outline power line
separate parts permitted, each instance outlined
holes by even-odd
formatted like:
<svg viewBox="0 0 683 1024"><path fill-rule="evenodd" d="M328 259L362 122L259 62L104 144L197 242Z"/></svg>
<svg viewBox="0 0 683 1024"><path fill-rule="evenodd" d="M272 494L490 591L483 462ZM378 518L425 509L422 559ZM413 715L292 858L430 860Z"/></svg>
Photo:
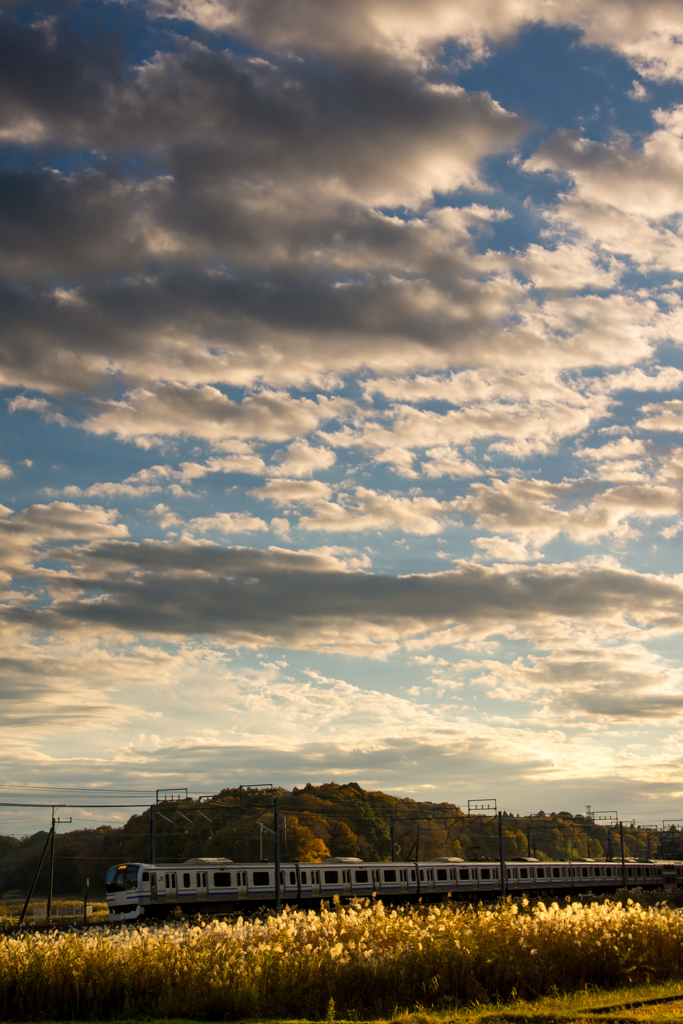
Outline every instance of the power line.
<svg viewBox="0 0 683 1024"><path fill-rule="evenodd" d="M148 808L150 803L140 804L82 804L62 802L40 803L12 802L0 801L0 807L17 807L50 808L56 807L65 808L90 809L98 809L109 808L113 809L130 808Z"/></svg>

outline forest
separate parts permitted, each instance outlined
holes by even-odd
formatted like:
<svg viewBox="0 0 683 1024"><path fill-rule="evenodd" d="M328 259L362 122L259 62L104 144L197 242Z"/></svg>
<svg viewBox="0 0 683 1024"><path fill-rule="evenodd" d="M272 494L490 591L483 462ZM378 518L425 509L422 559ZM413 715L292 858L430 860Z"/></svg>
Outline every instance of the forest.
<svg viewBox="0 0 683 1024"><path fill-rule="evenodd" d="M226 788L210 798L169 800L154 806L153 834L156 863L176 863L197 856L226 857L242 863L274 859L274 799L278 797L282 860L320 861L330 856L355 856L367 860L392 860L392 834L396 861L451 856L480 860L499 858L498 820L490 813L470 813L453 803L422 801L364 789L356 783L328 783L291 789ZM88 879L92 896L103 895L105 870L117 861L150 862L151 815L148 811L132 815L121 828L107 826L56 833L54 876L55 896L82 893ZM525 816L502 812L504 856L508 859L531 855L541 860L621 857L618 823L567 812L540 812ZM27 837L0 836L0 896L15 896L28 890L48 834L44 830ZM683 857L683 835L674 827L665 832L623 824L625 857ZM38 897L47 891L48 870L44 867L35 892Z"/></svg>

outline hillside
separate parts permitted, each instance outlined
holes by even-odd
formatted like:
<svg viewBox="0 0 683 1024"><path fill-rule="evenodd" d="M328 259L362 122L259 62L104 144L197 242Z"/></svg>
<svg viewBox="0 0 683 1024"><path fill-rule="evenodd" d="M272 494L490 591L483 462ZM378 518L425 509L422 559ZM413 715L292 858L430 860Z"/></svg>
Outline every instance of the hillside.
<svg viewBox="0 0 683 1024"><path fill-rule="evenodd" d="M391 819L394 823L397 859L427 859L440 856L459 856L469 859L498 858L497 822L486 816L468 817L458 805L442 802L418 801L377 791L364 791L357 783L338 784L333 782L289 791L279 788L283 859L320 860L328 856L356 856L366 859L391 860ZM212 798L160 804L155 815L156 862L177 862L195 856L226 856L240 863L273 857L272 792L242 790L225 788ZM89 877L92 895L103 894L106 869L117 861L149 861L150 851L150 818L148 812L132 816L123 827L72 831L56 836L55 895L80 893ZM540 859L621 856L617 832L585 816L541 811L531 817L503 814L505 857L526 856L528 851ZM47 835L44 831L19 839L0 835L0 895L28 889ZM680 834L673 830L665 836L645 829L624 828L626 856L681 856ZM45 894L48 874L45 867L35 893Z"/></svg>

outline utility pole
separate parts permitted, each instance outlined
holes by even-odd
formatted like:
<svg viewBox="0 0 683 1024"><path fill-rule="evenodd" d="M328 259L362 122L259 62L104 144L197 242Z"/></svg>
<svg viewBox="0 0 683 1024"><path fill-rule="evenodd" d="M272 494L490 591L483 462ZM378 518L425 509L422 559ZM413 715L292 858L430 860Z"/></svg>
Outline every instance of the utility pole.
<svg viewBox="0 0 683 1024"><path fill-rule="evenodd" d="M150 846L150 864L154 866L156 862L155 847L155 817L156 805L152 804L150 807L149 832Z"/></svg>
<svg viewBox="0 0 683 1024"><path fill-rule="evenodd" d="M274 837L275 849L274 853L275 867L275 887L276 909L279 912L281 908L281 894L280 871L280 846L279 823L279 802L277 796L274 800Z"/></svg>
<svg viewBox="0 0 683 1024"><path fill-rule="evenodd" d="M50 861L49 882L46 913L46 920L49 925L51 917L53 886L55 837L56 825L53 807L52 828L51 833L50 856Z"/></svg>
<svg viewBox="0 0 683 1024"><path fill-rule="evenodd" d="M623 822L619 822L621 853L622 877L624 888L628 888L627 878L626 873L623 828Z"/></svg>
<svg viewBox="0 0 683 1024"><path fill-rule="evenodd" d="M49 883L46 913L46 920L49 924L51 920L51 914L53 894L54 868L55 852L55 843L56 825L62 823L72 823L72 817L62 820L60 817L54 818L54 808L53 807L52 828L50 851L50 862Z"/></svg>
<svg viewBox="0 0 683 1024"><path fill-rule="evenodd" d="M531 821L527 825L527 855L529 858L532 856L531 851Z"/></svg>
<svg viewBox="0 0 683 1024"><path fill-rule="evenodd" d="M418 822L417 828L417 832L415 848L415 860L419 862L419 852L420 830L420 825Z"/></svg>
<svg viewBox="0 0 683 1024"><path fill-rule="evenodd" d="M20 915L19 926L22 925L36 885L54 829L54 822L49 832L44 846L41 855L31 886Z"/></svg>
<svg viewBox="0 0 683 1024"><path fill-rule="evenodd" d="M391 858L392 862L396 862L395 835L395 818L393 814L390 820L391 840Z"/></svg>
<svg viewBox="0 0 683 1024"><path fill-rule="evenodd" d="M505 899L506 893L506 867L504 858L503 837L503 832L502 811L498 811L498 826L499 848L500 880L501 898Z"/></svg>

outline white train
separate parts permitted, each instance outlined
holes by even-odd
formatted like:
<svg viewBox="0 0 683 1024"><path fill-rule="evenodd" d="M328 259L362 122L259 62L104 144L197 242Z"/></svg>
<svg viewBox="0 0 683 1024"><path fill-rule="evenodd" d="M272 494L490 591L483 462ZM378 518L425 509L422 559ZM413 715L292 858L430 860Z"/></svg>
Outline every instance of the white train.
<svg viewBox="0 0 683 1024"><path fill-rule="evenodd" d="M122 863L107 871L106 884L110 921L126 921L141 917L166 917L176 908L185 914L220 914L232 909L276 902L276 879L274 863L235 864L223 858L197 858L178 864ZM307 904L329 898L376 895L384 899L440 899L450 893L454 898L495 896L502 891L499 862L467 861L449 856L424 862L364 862L356 858L334 857L319 863L290 862L280 864L280 897L283 902ZM624 886L621 861L578 860L574 861L541 862L529 857L506 861L505 891L509 894L520 893L558 895L586 892L607 892ZM683 862L641 861L628 860L624 865L626 886L652 888L683 886Z"/></svg>

